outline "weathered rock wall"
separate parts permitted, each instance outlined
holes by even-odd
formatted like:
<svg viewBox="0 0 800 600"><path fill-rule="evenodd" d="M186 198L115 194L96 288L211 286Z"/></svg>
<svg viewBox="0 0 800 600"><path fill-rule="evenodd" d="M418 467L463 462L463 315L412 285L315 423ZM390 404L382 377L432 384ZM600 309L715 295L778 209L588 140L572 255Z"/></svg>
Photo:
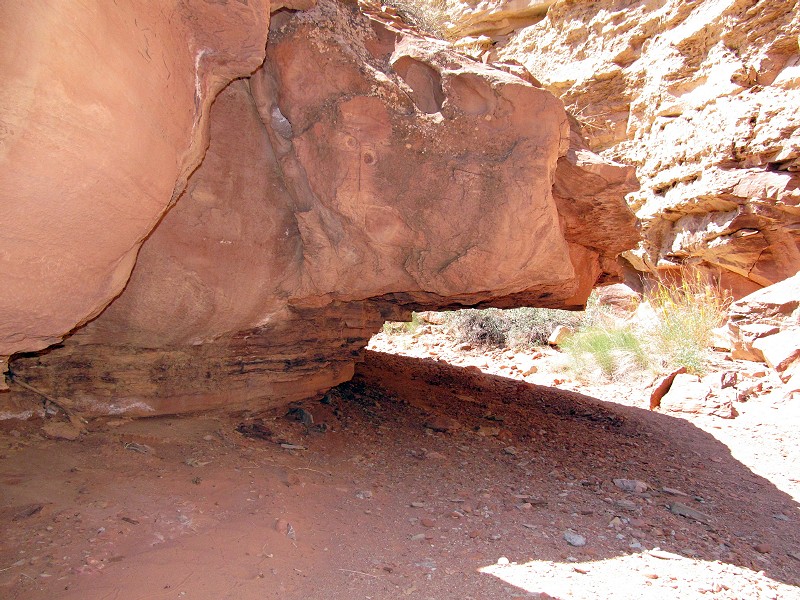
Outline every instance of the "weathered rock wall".
<svg viewBox="0 0 800 600"><path fill-rule="evenodd" d="M220 406L273 405L318 394L349 377L364 345L385 320L408 316L411 310L477 305L581 306L595 282L617 276L616 254L636 244L635 220L623 197L636 186L631 169L604 161L581 146L558 99L516 76L454 54L444 43L401 32L376 14L367 16L354 7L325 0L309 11L276 13L271 24L266 62L251 77L234 81L217 98L211 110L209 150L177 202L142 247L125 291L96 319L73 334L61 347L12 361L14 376L51 395L68 398L81 411L150 414Z"/></svg>
<svg viewBox="0 0 800 600"><path fill-rule="evenodd" d="M724 284L739 296L792 275L800 269L800 174L800 117L796 108L800 102L800 11L795 0L775 2L752 0L559 0L551 5L544 20L504 37L497 37L491 60L519 60L551 91L560 97L582 125L591 149L609 159L636 166L641 188L628 198L644 225L644 244L628 256L639 271L659 272L685 264L698 264L719 273ZM471 15L510 10L516 5L499 0L480 4L467 10ZM470 29L471 34L495 33L493 25Z"/></svg>
<svg viewBox="0 0 800 600"><path fill-rule="evenodd" d="M213 3L198 0L61 2L37 0L0 3L0 151L0 188L3 209L0 222L0 359L17 352L43 349L102 311L126 284L141 244L183 189L189 175L199 164L207 144L207 117L212 100L231 79L250 74L263 60L269 20L269 1Z"/></svg>

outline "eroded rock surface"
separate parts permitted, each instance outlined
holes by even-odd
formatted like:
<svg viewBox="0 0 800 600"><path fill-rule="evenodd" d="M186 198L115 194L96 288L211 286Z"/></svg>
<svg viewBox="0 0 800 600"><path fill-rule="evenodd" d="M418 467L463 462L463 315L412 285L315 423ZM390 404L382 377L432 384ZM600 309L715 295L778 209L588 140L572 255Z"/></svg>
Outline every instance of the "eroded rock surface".
<svg viewBox="0 0 800 600"><path fill-rule="evenodd" d="M784 382L800 372L800 273L783 281L753 293L734 303L730 308L729 317L724 329L731 341L731 358L764 362L771 368L778 372Z"/></svg>
<svg viewBox="0 0 800 600"><path fill-rule="evenodd" d="M187 178L199 163L206 146L208 109L217 93L233 78L250 74L263 61L269 18L269 0L224 3L195 0L62 2L39 0L32 2L3 2L0 6L0 73L0 185L3 209L0 224L0 357L44 348L99 313L125 287L140 245L184 188Z"/></svg>
<svg viewBox="0 0 800 600"><path fill-rule="evenodd" d="M701 265L720 274L723 284L739 297L795 274L800 268L800 162L800 119L796 107L800 101L800 12L796 1L717 0L648 2L643 0L560 0L550 6L545 18L506 37L497 35L489 24L468 33L495 35L496 46L485 59L522 62L547 89L559 96L582 125L591 149L607 158L636 166L642 189L629 199L644 224L644 245L628 257L640 271L659 272L685 264ZM473 14L530 4L499 2L465 3L463 21L468 27Z"/></svg>
<svg viewBox="0 0 800 600"><path fill-rule="evenodd" d="M400 319L412 310L483 304L526 304L560 307L581 307L594 283L616 277L615 255L637 243L636 223L623 198L636 185L630 168L608 163L579 146L559 100L515 75L456 55L442 42L415 37L352 7L325 0L309 11L274 15L264 65L249 78L234 82L219 95L210 113L210 149L179 200L144 245L125 291L102 315L49 353L13 361L12 368L19 377L55 396L69 397L85 412L173 413L219 405L278 404L317 394L350 377L363 347L386 319Z"/></svg>
<svg viewBox="0 0 800 600"><path fill-rule="evenodd" d="M449 0L446 4L447 15L451 18L445 26L445 30L449 36L460 37L481 35L502 36L541 20L555 0L470 0L463 2L456 0Z"/></svg>

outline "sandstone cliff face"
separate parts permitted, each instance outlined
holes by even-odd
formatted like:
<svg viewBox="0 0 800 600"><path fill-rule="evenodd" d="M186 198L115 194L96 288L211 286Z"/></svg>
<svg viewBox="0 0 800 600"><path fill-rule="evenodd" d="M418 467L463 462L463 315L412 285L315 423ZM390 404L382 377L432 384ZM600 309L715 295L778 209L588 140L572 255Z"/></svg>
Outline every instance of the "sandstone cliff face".
<svg viewBox="0 0 800 600"><path fill-rule="evenodd" d="M644 224L644 244L627 258L641 271L668 270L683 264L697 264L720 273L723 283L739 296L792 275L800 268L799 236L800 224L800 117L796 108L800 100L800 12L796 1L762 2L755 0L600 0L559 0L550 6L544 19L499 40L492 53L492 60L519 60L551 91L561 97L570 112L581 122L591 149L610 159L636 166L642 189L628 198ZM497 0L467 8L466 20L494 10L511 10L515 4ZM473 27L472 35L497 31L489 21L484 30Z"/></svg>
<svg viewBox="0 0 800 600"><path fill-rule="evenodd" d="M376 10L367 16L354 7L324 0L309 11L276 13L271 24L266 62L251 77L235 81L220 93L210 112L210 145L201 166L189 177L187 189L144 244L124 292L100 316L51 351L11 362L15 375L52 395L67 397L86 413L116 412L150 414L228 405L279 404L321 393L349 377L364 345L385 320L403 318L412 310L486 304L579 307L597 281L616 276L615 255L637 243L635 221L623 197L636 186L631 169L604 161L581 146L558 99L516 76L454 54L446 44L399 31Z"/></svg>

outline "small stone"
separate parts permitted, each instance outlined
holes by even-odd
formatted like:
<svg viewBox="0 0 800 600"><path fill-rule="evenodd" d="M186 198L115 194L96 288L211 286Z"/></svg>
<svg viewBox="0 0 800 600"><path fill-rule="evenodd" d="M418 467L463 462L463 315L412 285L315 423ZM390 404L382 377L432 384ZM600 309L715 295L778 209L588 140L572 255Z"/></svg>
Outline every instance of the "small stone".
<svg viewBox="0 0 800 600"><path fill-rule="evenodd" d="M553 331L549 337L547 343L552 346L560 346L573 334L573 330L566 326L562 325L558 325Z"/></svg>
<svg viewBox="0 0 800 600"><path fill-rule="evenodd" d="M580 566L573 566L573 571L574 571L581 574L588 574L590 573L590 569Z"/></svg>
<svg viewBox="0 0 800 600"><path fill-rule="evenodd" d="M417 534L410 536L411 541L420 541L425 539L426 535L427 534L421 533Z"/></svg>
<svg viewBox="0 0 800 600"><path fill-rule="evenodd" d="M638 510L638 507L634 501L623 499L616 500L612 503L616 507L627 511L634 512Z"/></svg>
<svg viewBox="0 0 800 600"><path fill-rule="evenodd" d="M789 521L789 517L781 513L776 513L778 514L773 514L773 518L780 521Z"/></svg>
<svg viewBox="0 0 800 600"><path fill-rule="evenodd" d="M410 503L410 506L414 508L421 508L425 507L425 503L423 502L416 501Z"/></svg>
<svg viewBox="0 0 800 600"><path fill-rule="evenodd" d="M613 482L616 487L625 491L637 493L642 493L648 490L648 485L643 482L638 480L624 479L614 479Z"/></svg>
<svg viewBox="0 0 800 600"><path fill-rule="evenodd" d="M674 514L695 520L696 521L707 524L711 521L711 517L684 504L675 502L669 505L669 510Z"/></svg>
<svg viewBox="0 0 800 600"><path fill-rule="evenodd" d="M425 527L431 528L435 526L437 522L433 519L428 517L425 517L420 520L421 525Z"/></svg>
<svg viewBox="0 0 800 600"><path fill-rule="evenodd" d="M362 490L360 491L359 491L355 494L356 498L364 500L373 498L373 494L371 491L367 490Z"/></svg>
<svg viewBox="0 0 800 600"><path fill-rule="evenodd" d="M580 547L585 546L587 541L585 537L577 533L572 530L566 530L563 535L564 540L571 546Z"/></svg>
<svg viewBox="0 0 800 600"><path fill-rule="evenodd" d="M277 532L285 534L288 532L289 525L290 525L288 521L284 519L277 519L274 524L274 528Z"/></svg>
<svg viewBox="0 0 800 600"><path fill-rule="evenodd" d="M425 427L437 432L448 433L452 433L461 429L461 424L456 420L450 417L443 415L436 415L427 418L424 424Z"/></svg>
<svg viewBox="0 0 800 600"><path fill-rule="evenodd" d="M650 549L649 554L654 557L663 560L670 560L679 559L682 557L679 555L673 554L662 550L658 548L655 548L651 550Z"/></svg>
<svg viewBox="0 0 800 600"><path fill-rule="evenodd" d="M71 441L75 441L80 437L81 431L74 425L72 423L64 422L49 421L42 428L45 435L50 438L55 439L59 439Z"/></svg>
<svg viewBox="0 0 800 600"><path fill-rule="evenodd" d="M663 487L662 490L664 493L677 496L681 496L685 497L689 495L677 489L668 487Z"/></svg>
<svg viewBox="0 0 800 600"><path fill-rule="evenodd" d="M510 564L509 558L502 556L497 560L496 564L499 565L506 565Z"/></svg>
<svg viewBox="0 0 800 600"><path fill-rule="evenodd" d="M763 554L767 554L772 552L772 547L770 544L766 543L759 543L754 546L754 549L759 553Z"/></svg>
<svg viewBox="0 0 800 600"><path fill-rule="evenodd" d="M516 455L518 452L517 448L513 446L508 446L503 449L503 452L510 455Z"/></svg>

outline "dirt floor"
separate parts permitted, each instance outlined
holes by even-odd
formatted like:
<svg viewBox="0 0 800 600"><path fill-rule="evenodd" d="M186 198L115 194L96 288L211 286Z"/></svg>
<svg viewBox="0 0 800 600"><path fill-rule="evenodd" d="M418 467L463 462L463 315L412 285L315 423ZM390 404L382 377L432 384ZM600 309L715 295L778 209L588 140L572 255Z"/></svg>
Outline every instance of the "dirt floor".
<svg viewBox="0 0 800 600"><path fill-rule="evenodd" d="M47 439L38 420L0 422L0 599L280 599L743 598L800 598L800 471L800 412L796 402L781 402L766 394L741 406L738 419L681 418L638 408L642 394L617 392L619 403L529 382L493 358L482 366L456 366L437 359L369 351L354 380L331 391L324 399L262 414L207 414L189 417L94 421L79 441Z"/></svg>

